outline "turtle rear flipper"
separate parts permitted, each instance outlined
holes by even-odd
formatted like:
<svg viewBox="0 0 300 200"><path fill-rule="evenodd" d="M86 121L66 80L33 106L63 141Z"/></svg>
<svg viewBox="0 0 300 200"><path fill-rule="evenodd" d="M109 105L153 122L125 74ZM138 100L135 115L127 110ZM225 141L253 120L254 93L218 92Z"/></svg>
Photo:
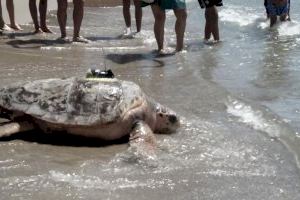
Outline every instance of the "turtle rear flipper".
<svg viewBox="0 0 300 200"><path fill-rule="evenodd" d="M155 137L150 127L145 122L141 121L140 121L136 123L135 124L130 134L129 143L131 149L134 150L135 154L139 156L146 157L151 159L156 158L156 149L157 145Z"/></svg>
<svg viewBox="0 0 300 200"><path fill-rule="evenodd" d="M0 124L0 138L2 137L6 137L17 133L22 132L33 130L34 130L34 125L28 122L24 122L26 121L22 122L11 122Z"/></svg>

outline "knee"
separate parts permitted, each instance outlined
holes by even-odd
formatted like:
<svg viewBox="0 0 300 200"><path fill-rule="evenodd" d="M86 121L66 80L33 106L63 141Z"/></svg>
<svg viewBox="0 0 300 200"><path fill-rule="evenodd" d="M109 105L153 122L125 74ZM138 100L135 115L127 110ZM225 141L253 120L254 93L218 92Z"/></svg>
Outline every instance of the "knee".
<svg viewBox="0 0 300 200"><path fill-rule="evenodd" d="M81 7L85 6L84 5L85 0L73 0L74 8L76 6Z"/></svg>
<svg viewBox="0 0 300 200"><path fill-rule="evenodd" d="M46 6L45 5L47 4L47 0L40 0L40 5Z"/></svg>
<svg viewBox="0 0 300 200"><path fill-rule="evenodd" d="M162 23L166 22L165 21L165 17L166 18L164 13L159 13L155 14L154 18L155 16L155 21Z"/></svg>
<svg viewBox="0 0 300 200"><path fill-rule="evenodd" d="M137 9L141 8L141 4L139 0L134 0L134 5L136 9Z"/></svg>
<svg viewBox="0 0 300 200"><path fill-rule="evenodd" d="M205 17L207 21L216 22L218 19L218 13L216 9L217 8L211 7L213 8L207 8L205 12Z"/></svg>
<svg viewBox="0 0 300 200"><path fill-rule="evenodd" d="M187 14L186 10L182 10L182 12L179 12L181 13L176 16L177 20L179 20L185 22L187 18Z"/></svg>
<svg viewBox="0 0 300 200"><path fill-rule="evenodd" d="M58 0L58 10L62 11L66 11L67 9L67 4L68 6L67 1L62 0L64 1L62 1Z"/></svg>
<svg viewBox="0 0 300 200"><path fill-rule="evenodd" d="M130 9L130 0L129 1L127 0L123 0L123 8L126 9Z"/></svg>

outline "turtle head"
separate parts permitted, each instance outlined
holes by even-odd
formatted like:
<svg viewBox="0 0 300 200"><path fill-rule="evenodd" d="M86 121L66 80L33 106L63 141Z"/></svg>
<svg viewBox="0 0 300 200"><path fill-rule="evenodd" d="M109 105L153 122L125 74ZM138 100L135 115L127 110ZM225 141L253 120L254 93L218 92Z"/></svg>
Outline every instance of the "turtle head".
<svg viewBox="0 0 300 200"><path fill-rule="evenodd" d="M170 133L174 132L179 128L180 124L179 116L173 111L170 109L159 104L157 104L156 107L156 123L155 132L162 133Z"/></svg>

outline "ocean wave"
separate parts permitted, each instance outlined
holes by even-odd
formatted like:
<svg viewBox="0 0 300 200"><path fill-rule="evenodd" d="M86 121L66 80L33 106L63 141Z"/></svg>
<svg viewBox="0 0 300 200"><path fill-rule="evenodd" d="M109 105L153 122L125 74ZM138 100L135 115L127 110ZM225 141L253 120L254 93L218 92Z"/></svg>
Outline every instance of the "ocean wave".
<svg viewBox="0 0 300 200"><path fill-rule="evenodd" d="M283 143L293 154L295 158L298 168L300 168L300 161L299 163L300 153L299 148L300 144L300 140L296 131L290 126L286 120L282 119L266 107L258 105L251 105L250 103L246 103L241 100L236 99L229 96L226 104L228 113L238 118L239 121L246 124L254 129L265 133L273 139L277 139Z"/></svg>
<svg viewBox="0 0 300 200"><path fill-rule="evenodd" d="M242 6L244 7L228 4L224 9L220 10L219 15L221 21L229 22L238 24L240 26L247 26L254 23L257 19L261 18L261 15L256 12L253 8Z"/></svg>

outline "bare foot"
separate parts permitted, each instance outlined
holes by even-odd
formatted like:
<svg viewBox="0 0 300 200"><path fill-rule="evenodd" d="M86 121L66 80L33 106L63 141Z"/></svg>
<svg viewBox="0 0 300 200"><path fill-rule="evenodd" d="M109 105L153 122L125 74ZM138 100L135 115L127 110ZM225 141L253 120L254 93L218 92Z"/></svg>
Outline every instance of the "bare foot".
<svg viewBox="0 0 300 200"><path fill-rule="evenodd" d="M15 25L10 25L11 28L17 31L19 31L24 30L17 24L13 24Z"/></svg>
<svg viewBox="0 0 300 200"><path fill-rule="evenodd" d="M64 36L62 37L60 37L56 39L57 42L63 44L71 43L71 41L68 37Z"/></svg>
<svg viewBox="0 0 300 200"><path fill-rule="evenodd" d="M9 31L10 32L14 30L11 28L6 24L4 24L3 27L0 28L0 30L5 31Z"/></svg>
<svg viewBox="0 0 300 200"><path fill-rule="evenodd" d="M44 32L39 28L38 28L36 29L35 30L33 33L35 34L39 34Z"/></svg>
<svg viewBox="0 0 300 200"><path fill-rule="evenodd" d="M73 37L73 42L84 43L88 43L91 41L81 36L79 36L74 38Z"/></svg>
<svg viewBox="0 0 300 200"><path fill-rule="evenodd" d="M46 26L45 27L41 27L41 30L46 33L53 33L53 31Z"/></svg>

